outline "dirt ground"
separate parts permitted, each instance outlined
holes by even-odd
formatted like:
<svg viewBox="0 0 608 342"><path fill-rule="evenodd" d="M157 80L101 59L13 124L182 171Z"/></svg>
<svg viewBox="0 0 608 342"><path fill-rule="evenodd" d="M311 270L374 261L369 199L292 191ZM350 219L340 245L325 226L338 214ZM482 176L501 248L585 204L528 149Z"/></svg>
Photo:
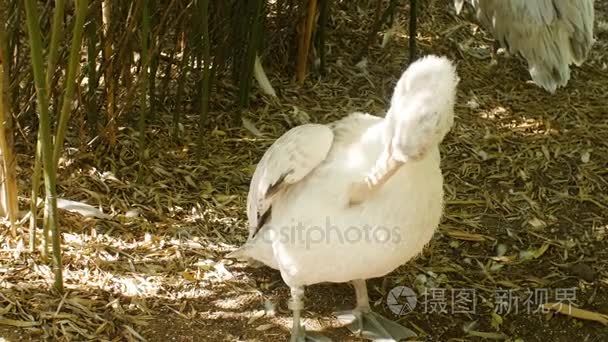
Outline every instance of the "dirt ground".
<svg viewBox="0 0 608 342"><path fill-rule="evenodd" d="M122 128L118 146L112 150L72 151L63 160L59 179L61 196L103 208L113 219L99 220L62 212L66 295L51 292L50 265L6 241L0 250L0 341L55 340L240 341L286 341L290 328L289 291L275 270L252 267L223 258L230 251L243 243L247 237L245 205L250 177L264 150L289 127L306 122L329 122L356 110L383 115L394 84L407 63L407 8L402 8L397 31L383 50L378 36L364 67L352 59L365 39L368 19L365 10L353 17L338 7L329 33L328 74L322 78L314 72L303 86L296 85L288 74L265 67L280 96L276 101L254 93L252 109L244 114L266 136L260 139L244 128L228 126L230 98L215 102L202 160L194 160L195 116L188 116L183 140L172 141L161 122L153 128L145 181L137 184L137 140L130 128ZM374 310L418 332L420 341L608 341L608 325L536 309L543 302L570 301L579 308L608 316L608 5L596 3L597 41L589 60L581 67L574 67L570 84L552 95L532 84L523 60L501 56L497 66L489 66L489 38L473 24L451 14L447 4L431 1L421 12L419 40L421 54L444 54L456 60L461 79L455 125L441 149L447 204L441 227L424 253L384 278L369 280L368 287ZM347 284L320 284L306 288L305 325L338 341L359 341L331 313L354 306L354 290ZM411 287L418 295L416 308L398 316L386 304L391 289L397 286ZM499 311L498 302L505 293L518 300L509 313ZM452 295L472 293L476 306L458 307ZM26 188L30 178L24 166L21 188ZM444 289L425 299L423 289ZM159 120L169 122L172 113L161 113ZM532 301L526 302L527 290L532 291Z"/></svg>

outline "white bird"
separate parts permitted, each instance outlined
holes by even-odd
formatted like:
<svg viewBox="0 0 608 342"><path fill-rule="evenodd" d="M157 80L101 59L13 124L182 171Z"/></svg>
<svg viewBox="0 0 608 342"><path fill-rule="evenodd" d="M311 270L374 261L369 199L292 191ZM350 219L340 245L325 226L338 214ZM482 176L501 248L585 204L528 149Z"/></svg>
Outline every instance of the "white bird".
<svg viewBox="0 0 608 342"><path fill-rule="evenodd" d="M439 224L443 209L443 179L440 167L439 145L453 125L456 88L459 81L455 66L445 57L427 56L411 64L396 84L386 118L356 112L328 125L306 124L291 129L274 142L261 159L252 178L247 206L250 234L247 242L227 257L249 260L256 260L280 271L283 280L291 289L290 307L293 312L292 341L316 340L314 335L305 331L300 322L305 286L325 282L352 282L356 292L357 306L351 313L355 320L349 327L367 338L387 341L398 340L415 335L412 331L372 311L369 303L365 280L386 275L419 254L430 240Z"/></svg>
<svg viewBox="0 0 608 342"><path fill-rule="evenodd" d="M594 18L594 0L454 0L457 13L462 10L465 1L475 9L477 18L486 29L490 30L497 42L511 54L519 54L527 61L530 74L534 82L551 93L555 93L557 88L566 86L570 78L570 65L575 63L578 67L585 61L594 42L593 34Z"/></svg>

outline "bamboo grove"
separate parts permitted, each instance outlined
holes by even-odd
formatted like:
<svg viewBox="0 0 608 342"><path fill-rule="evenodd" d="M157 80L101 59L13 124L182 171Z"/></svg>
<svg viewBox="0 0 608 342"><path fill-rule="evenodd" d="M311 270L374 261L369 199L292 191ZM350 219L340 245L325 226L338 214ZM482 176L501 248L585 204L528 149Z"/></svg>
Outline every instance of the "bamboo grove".
<svg viewBox="0 0 608 342"><path fill-rule="evenodd" d="M253 81L257 80L268 95L277 97L265 76L263 66L273 72L291 76L302 85L310 73L322 76L325 66L325 38L333 10L362 5L357 2L330 0L222 0L165 1L151 0L122 1L80 0L67 1L5 0L0 3L0 136L0 148L2 155L1 214L7 217L13 237L21 234L31 250L54 264L55 288L62 292L61 236L56 213L57 166L66 144L66 136L77 137L69 142L76 148L87 149L94 145L105 145L110 149L117 143L119 127L130 126L139 136L139 178L145 171L148 124L156 121L158 112L171 113L171 123L165 127L178 140L184 113L198 115L198 144L204 144L203 134L216 98L230 98L233 124L240 124L242 111L249 107ZM392 20L397 0L381 1L370 0L365 3L375 9L374 23L360 57L366 54L376 31ZM34 159L32 178L22 182L28 188L18 187L17 151ZM29 227L19 213L19 208L29 207ZM28 204L17 201L20 195L29 200Z"/></svg>

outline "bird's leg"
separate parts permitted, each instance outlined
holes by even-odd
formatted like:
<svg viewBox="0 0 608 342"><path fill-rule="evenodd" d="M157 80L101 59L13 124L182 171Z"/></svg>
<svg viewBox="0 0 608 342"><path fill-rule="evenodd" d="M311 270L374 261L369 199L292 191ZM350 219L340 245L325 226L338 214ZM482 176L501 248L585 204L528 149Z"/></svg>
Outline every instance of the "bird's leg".
<svg viewBox="0 0 608 342"><path fill-rule="evenodd" d="M291 287L291 299L288 305L292 311L293 319L291 338L290 342L299 342L305 340L304 328L301 326L300 321L301 310L303 309L303 305L304 287Z"/></svg>
<svg viewBox="0 0 608 342"><path fill-rule="evenodd" d="M370 305L365 280L353 280L352 283L355 289L357 301L357 305L354 310L340 313L338 313L338 317L342 321L348 322L346 327L352 332L362 337L376 341L400 341L407 338L417 336L414 332L372 311Z"/></svg>
<svg viewBox="0 0 608 342"><path fill-rule="evenodd" d="M364 201L372 194L388 181L399 169L404 163L393 158L390 145L389 143L383 153L382 153L369 174L361 181L356 183L351 187L349 196L349 207L360 203Z"/></svg>
<svg viewBox="0 0 608 342"><path fill-rule="evenodd" d="M293 321L290 342L331 342L331 339L317 333L307 333L305 329L301 324L301 312L304 307L303 301L304 293L304 287L300 286L291 286L291 299L288 305L293 314Z"/></svg>
<svg viewBox="0 0 608 342"><path fill-rule="evenodd" d="M491 59L490 63L490 67L493 67L498 65L498 51L500 47L498 41L494 40L491 47L490 54Z"/></svg>

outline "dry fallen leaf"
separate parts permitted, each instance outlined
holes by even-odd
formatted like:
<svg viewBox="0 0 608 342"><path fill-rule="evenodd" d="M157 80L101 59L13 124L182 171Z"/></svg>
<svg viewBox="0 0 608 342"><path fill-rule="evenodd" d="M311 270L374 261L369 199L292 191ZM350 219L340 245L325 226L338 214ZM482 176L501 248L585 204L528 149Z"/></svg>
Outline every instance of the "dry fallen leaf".
<svg viewBox="0 0 608 342"><path fill-rule="evenodd" d="M528 221L528 222L533 228L538 230L539 229L545 228L547 225L544 221L536 217L533 218Z"/></svg>
<svg viewBox="0 0 608 342"><path fill-rule="evenodd" d="M40 325L40 322L34 321L29 321L17 320L0 318L0 325L6 325L18 327L31 327Z"/></svg>
<svg viewBox="0 0 608 342"><path fill-rule="evenodd" d="M546 310L551 310L580 319L596 321L605 325L608 325L608 315L577 308L567 303L562 303L558 302L556 303L547 303L540 305Z"/></svg>
<svg viewBox="0 0 608 342"><path fill-rule="evenodd" d="M256 326L256 330L261 331L265 331L275 327L275 325L273 324L263 324L257 327Z"/></svg>
<svg viewBox="0 0 608 342"><path fill-rule="evenodd" d="M470 233L463 231L452 229L450 229L445 233L449 236L456 239L468 241L484 241L486 240L486 236L479 234L474 233Z"/></svg>
<svg viewBox="0 0 608 342"><path fill-rule="evenodd" d="M182 272L182 277L185 279L189 281L197 281L196 273L191 271L186 271Z"/></svg>
<svg viewBox="0 0 608 342"><path fill-rule="evenodd" d="M581 154L581 159L582 163L588 163L590 160L590 152L588 151L586 151Z"/></svg>
<svg viewBox="0 0 608 342"><path fill-rule="evenodd" d="M248 321L248 324L250 324L254 322L265 315L265 311L263 310L257 310Z"/></svg>

